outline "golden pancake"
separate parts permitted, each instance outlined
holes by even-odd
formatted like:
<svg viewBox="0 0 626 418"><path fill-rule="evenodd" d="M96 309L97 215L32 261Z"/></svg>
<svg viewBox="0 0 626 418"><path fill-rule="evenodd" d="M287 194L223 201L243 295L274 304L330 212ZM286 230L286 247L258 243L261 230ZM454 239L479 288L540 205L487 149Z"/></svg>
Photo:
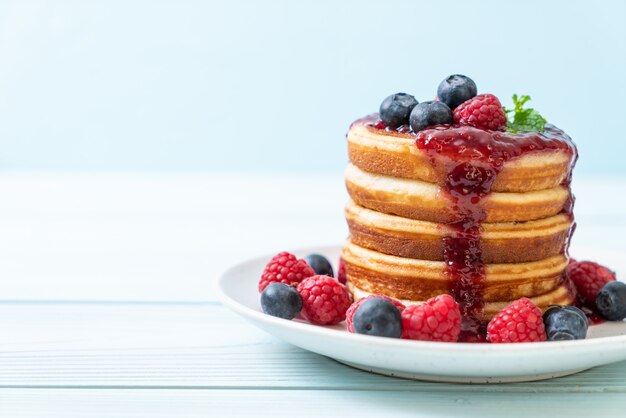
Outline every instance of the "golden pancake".
<svg viewBox="0 0 626 418"><path fill-rule="evenodd" d="M354 287L370 293L380 293L402 300L423 301L451 291L451 282L445 271L446 267L444 262L413 259L387 255L358 246L349 240L343 248L342 257L345 265L347 281ZM542 260L522 263L494 264L486 264L484 268L485 272L480 284L482 297L485 303L501 304L524 297L533 298L553 292L562 285L562 274L568 263L566 255L557 255Z"/></svg>
<svg viewBox="0 0 626 418"><path fill-rule="evenodd" d="M455 231L445 224L416 220L378 212L359 206L353 201L349 201L345 209L345 213L350 232L351 241L360 246L387 254L402 257L436 261L443 261L443 237L454 236ZM572 222L571 218L563 213L543 219L525 222L491 223L483 223L480 228L482 259L483 263L515 263L540 260L563 253Z"/></svg>
<svg viewBox="0 0 626 418"><path fill-rule="evenodd" d="M350 163L345 171L346 187L351 198L361 206L377 211L409 218L441 223L451 223L459 220L458 213L451 208L451 203L436 184L415 180L392 177L366 172ZM516 222L540 219L556 215L563 209L569 198L569 189L564 186L559 186L549 189L519 193L491 193L478 203L485 213L484 222Z"/></svg>
<svg viewBox="0 0 626 418"><path fill-rule="evenodd" d="M444 184L446 177L445 165L433 164L428 154L415 145L416 137L412 134L378 129L357 120L351 127L347 135L349 160L355 165L365 171L395 177L419 180L431 183ZM562 184L567 177L575 154L566 149L555 150L547 149L529 153L505 162L497 176L492 188L493 192L524 192L536 190L550 189Z"/></svg>
<svg viewBox="0 0 626 418"><path fill-rule="evenodd" d="M543 311L547 310L550 306L557 305L570 305L574 303L574 298L572 292L564 285L560 285L554 290L541 295L530 297L531 301ZM488 321L500 311L515 300L510 301L492 302L485 302L482 312L476 319ZM353 284L349 282L348 287L353 296L354 301L372 294L357 287ZM426 302L422 300L412 300L399 299L405 306Z"/></svg>

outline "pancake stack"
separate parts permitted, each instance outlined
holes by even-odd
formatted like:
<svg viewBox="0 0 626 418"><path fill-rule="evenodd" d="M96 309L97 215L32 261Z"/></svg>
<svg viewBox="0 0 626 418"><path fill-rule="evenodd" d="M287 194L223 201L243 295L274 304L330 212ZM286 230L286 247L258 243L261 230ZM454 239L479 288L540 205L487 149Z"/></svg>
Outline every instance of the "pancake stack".
<svg viewBox="0 0 626 418"><path fill-rule="evenodd" d="M571 171L576 159L576 149L570 138L558 128L548 125L543 133L515 133L486 131L470 127L443 126L414 133L405 128L387 129L375 113L353 123L347 135L350 163L345 172L346 187L351 198L344 211L351 235L342 252L348 286L355 299L378 293L395 298L406 304L420 303L444 293L451 294L460 305L466 330L486 322L505 306L522 297L527 297L544 311L551 304L570 305L574 297L563 277L568 261L567 250L574 223L572 213L573 200L569 186Z"/></svg>

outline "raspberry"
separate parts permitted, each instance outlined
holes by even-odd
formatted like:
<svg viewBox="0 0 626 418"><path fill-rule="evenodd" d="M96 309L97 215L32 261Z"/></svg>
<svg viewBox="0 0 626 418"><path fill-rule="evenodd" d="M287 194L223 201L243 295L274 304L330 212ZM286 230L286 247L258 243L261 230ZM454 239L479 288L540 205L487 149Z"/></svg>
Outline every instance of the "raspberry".
<svg viewBox="0 0 626 418"><path fill-rule="evenodd" d="M483 94L474 97L460 104L453 112L453 120L455 124L468 125L483 129L496 130L505 130L507 123L507 118L502 106L497 97L491 94Z"/></svg>
<svg viewBox="0 0 626 418"><path fill-rule="evenodd" d="M306 278L314 275L316 273L313 270L304 260L298 259L294 255L287 252L281 252L272 258L263 271L258 287L259 292L262 292L268 284L275 282L279 282L291 285L295 283L299 283Z"/></svg>
<svg viewBox="0 0 626 418"><path fill-rule="evenodd" d="M595 301L598 293L603 286L609 282L616 280L615 273L603 266L593 262L587 261L579 261L570 260L567 269L567 273L570 279L576 288L577 293L582 303L595 309Z"/></svg>
<svg viewBox="0 0 626 418"><path fill-rule="evenodd" d="M402 338L408 339L428 341L456 342L460 333L461 325L461 316L459 308L456 302L450 295L444 294L428 300L425 304L407 306L401 313L402 319L403 333Z"/></svg>
<svg viewBox="0 0 626 418"><path fill-rule="evenodd" d="M303 305L301 313L302 317L313 324L322 325L331 325L336 324L344 320L346 316L346 312L352 302L352 298L347 288L332 277L320 275L316 275L305 279L298 286L298 290L303 300Z"/></svg>
<svg viewBox="0 0 626 418"><path fill-rule="evenodd" d="M346 316L347 328L349 332L354 332L353 323L353 317L356 310L361 304L367 300L374 298L381 298L389 301L395 305L401 313L405 309L405 305L398 301L392 298L385 295L379 294L372 294L358 300L351 305L346 312Z"/></svg>
<svg viewBox="0 0 626 418"><path fill-rule="evenodd" d="M339 260L338 268L337 279L340 283L345 284L347 283L347 279L345 265L343 258L340 257Z"/></svg>
<svg viewBox="0 0 626 418"><path fill-rule="evenodd" d="M506 307L493 317L489 323L487 329L487 338L489 342L494 343L538 342L547 340L542 315L542 311L527 298L522 298L515 301Z"/></svg>

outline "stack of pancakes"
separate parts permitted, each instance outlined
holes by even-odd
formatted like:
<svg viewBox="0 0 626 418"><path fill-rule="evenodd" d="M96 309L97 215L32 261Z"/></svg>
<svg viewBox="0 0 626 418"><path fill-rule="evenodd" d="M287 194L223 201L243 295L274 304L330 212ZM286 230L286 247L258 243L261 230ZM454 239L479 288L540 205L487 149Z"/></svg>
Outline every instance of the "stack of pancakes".
<svg viewBox="0 0 626 418"><path fill-rule="evenodd" d="M415 145L416 135L376 127L364 120L353 123L347 135L350 163L345 172L346 187L351 198L344 210L351 235L342 252L349 289L357 299L377 292L400 300L406 304L419 303L444 293L451 293L451 285L444 259L444 240L456 233L451 225L455 220L450 208L450 201L440 187L445 183L446 171L432 161L432 157ZM572 205L568 181L574 155L566 150L551 149L526 153L505 162L498 172L489 194L478 202L485 216L480 225L480 247L484 273L481 280L482 306L479 319L488 320L505 306L522 297L528 297L543 310L552 304L564 305L572 303L573 296L562 277L568 261L567 250L573 219L567 209Z"/></svg>

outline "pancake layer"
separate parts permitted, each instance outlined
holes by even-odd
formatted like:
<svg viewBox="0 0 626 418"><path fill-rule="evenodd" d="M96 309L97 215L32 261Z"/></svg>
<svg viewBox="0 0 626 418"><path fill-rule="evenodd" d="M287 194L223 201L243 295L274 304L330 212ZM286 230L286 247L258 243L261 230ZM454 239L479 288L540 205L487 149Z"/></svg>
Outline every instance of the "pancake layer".
<svg viewBox="0 0 626 418"><path fill-rule="evenodd" d="M346 187L351 198L361 206L377 211L413 219L442 223L450 223L460 220L456 211L452 210L450 202L436 184L420 181L386 176L364 171L351 163L345 171ZM568 187L557 186L551 189L531 191L522 193L491 193L478 203L486 215L484 222L516 222L540 219L556 215L561 211L569 198Z"/></svg>
<svg viewBox="0 0 626 418"><path fill-rule="evenodd" d="M445 224L416 220L378 212L359 206L353 201L349 201L345 209L345 214L350 232L351 241L362 247L394 256L435 261L443 261L443 238L454 236L454 231ZM482 259L484 263L515 263L540 260L563 253L572 222L570 216L559 214L543 219L517 223L482 223L481 228L481 237Z"/></svg>
<svg viewBox="0 0 626 418"><path fill-rule="evenodd" d="M442 185L446 177L445 164L434 163L426 153L415 146L415 135L377 129L366 124L365 120L353 123L348 133L348 153L351 162L362 170L387 176L418 180ZM568 175L574 154L568 150L541 150L512 159L504 163L492 187L493 192L524 192L536 190L550 189L562 184Z"/></svg>
<svg viewBox="0 0 626 418"><path fill-rule="evenodd" d="M571 293L565 285L560 285L553 291L540 295L528 298L543 311L547 310L551 305L570 305L574 303L574 298ZM482 312L478 319L485 321L489 320L514 300L501 302L485 302ZM352 294L353 294L354 301L372 294L357 287L353 284L349 282L348 287ZM423 300L411 300L399 299L403 304L408 305L423 303Z"/></svg>
<svg viewBox="0 0 626 418"><path fill-rule="evenodd" d="M349 241L345 244L342 254L349 285L368 293L381 293L398 299L419 302L446 293L450 293L451 285L449 278L445 273L445 263L441 261L432 261L397 257L366 249ZM485 305L499 306L523 297L535 298L555 292L562 286L562 274L568 262L566 255L557 255L538 261L521 263L485 264L485 274L481 282L482 295ZM563 295L560 292L558 301L562 300ZM550 302L556 303L557 299L553 298Z"/></svg>

